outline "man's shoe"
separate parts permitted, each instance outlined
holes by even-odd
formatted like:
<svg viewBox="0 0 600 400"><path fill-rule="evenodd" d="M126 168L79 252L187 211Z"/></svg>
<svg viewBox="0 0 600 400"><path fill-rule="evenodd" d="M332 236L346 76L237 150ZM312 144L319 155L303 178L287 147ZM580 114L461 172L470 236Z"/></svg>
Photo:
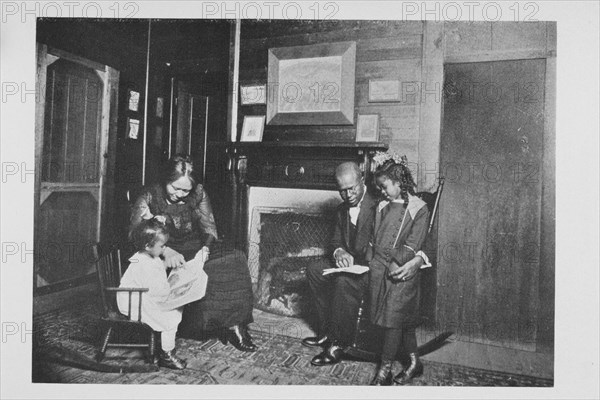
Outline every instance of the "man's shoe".
<svg viewBox="0 0 600 400"><path fill-rule="evenodd" d="M375 375L370 384L376 386L390 386L392 383L392 360L382 360L379 364Z"/></svg>
<svg viewBox="0 0 600 400"><path fill-rule="evenodd" d="M398 374L394 378L394 383L398 385L403 385L410 384L414 378L423 375L423 365L420 360L417 353L409 353L410 359L410 365L404 370Z"/></svg>
<svg viewBox="0 0 600 400"><path fill-rule="evenodd" d="M305 346L308 347L327 347L330 343L328 336L324 335L323 336L309 337L303 339L301 343Z"/></svg>
<svg viewBox="0 0 600 400"><path fill-rule="evenodd" d="M332 365L336 364L340 362L343 356L343 349L339 345L333 344L328 348L321 353L316 356L311 360L311 364L315 366L319 366Z"/></svg>
<svg viewBox="0 0 600 400"><path fill-rule="evenodd" d="M185 369L187 365L186 361L175 356L174 351L170 351L166 352L161 350L158 362L159 366L174 369L180 370Z"/></svg>

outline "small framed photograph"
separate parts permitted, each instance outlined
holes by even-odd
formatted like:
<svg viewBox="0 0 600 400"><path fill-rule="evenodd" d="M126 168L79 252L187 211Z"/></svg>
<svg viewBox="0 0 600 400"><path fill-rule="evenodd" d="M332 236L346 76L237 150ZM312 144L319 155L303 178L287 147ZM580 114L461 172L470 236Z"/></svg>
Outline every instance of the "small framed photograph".
<svg viewBox="0 0 600 400"><path fill-rule="evenodd" d="M127 121L127 137L130 139L138 139L139 127L140 121L137 119L129 118L128 116Z"/></svg>
<svg viewBox="0 0 600 400"><path fill-rule="evenodd" d="M134 90L130 89L128 91L128 110L137 112L139 109L139 107L140 93Z"/></svg>
<svg viewBox="0 0 600 400"><path fill-rule="evenodd" d="M241 104L245 105L266 104L266 85L240 85L240 90Z"/></svg>
<svg viewBox="0 0 600 400"><path fill-rule="evenodd" d="M244 116L241 137L240 142L261 142L263 134L265 121L265 116Z"/></svg>
<svg viewBox="0 0 600 400"><path fill-rule="evenodd" d="M369 85L368 102L399 102L401 99L401 88L399 80L369 80Z"/></svg>
<svg viewBox="0 0 600 400"><path fill-rule="evenodd" d="M357 124L356 142L377 142L379 139L379 114L364 114L362 115L358 115Z"/></svg>

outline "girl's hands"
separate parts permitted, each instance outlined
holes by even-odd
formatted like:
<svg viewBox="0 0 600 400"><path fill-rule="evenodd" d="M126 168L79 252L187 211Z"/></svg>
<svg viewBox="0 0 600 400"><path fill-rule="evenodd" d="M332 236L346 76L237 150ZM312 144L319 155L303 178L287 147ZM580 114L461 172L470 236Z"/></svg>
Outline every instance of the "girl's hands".
<svg viewBox="0 0 600 400"><path fill-rule="evenodd" d="M423 263L423 260L417 256L405 264L400 266L394 261L391 262L388 271L388 277L394 282L402 282L407 281L413 278L416 274L420 268Z"/></svg>
<svg viewBox="0 0 600 400"><path fill-rule="evenodd" d="M166 247L163 254L164 258L164 263L167 268L177 268L181 267L185 264L185 260L183 255L172 249L168 247Z"/></svg>
<svg viewBox="0 0 600 400"><path fill-rule="evenodd" d="M200 258L204 264L209 258L210 254L210 250L208 246L205 246L201 248L196 255L195 258Z"/></svg>

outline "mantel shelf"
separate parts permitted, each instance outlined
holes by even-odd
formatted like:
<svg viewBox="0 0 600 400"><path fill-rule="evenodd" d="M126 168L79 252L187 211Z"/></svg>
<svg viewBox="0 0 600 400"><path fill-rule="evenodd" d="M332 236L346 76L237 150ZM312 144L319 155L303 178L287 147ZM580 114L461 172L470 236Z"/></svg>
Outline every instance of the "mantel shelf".
<svg viewBox="0 0 600 400"><path fill-rule="evenodd" d="M225 144L240 148L256 149L273 148L335 148L378 149L388 149L388 144L380 142L332 142L310 141L270 141L268 142L229 142L225 143L221 142L221 144Z"/></svg>

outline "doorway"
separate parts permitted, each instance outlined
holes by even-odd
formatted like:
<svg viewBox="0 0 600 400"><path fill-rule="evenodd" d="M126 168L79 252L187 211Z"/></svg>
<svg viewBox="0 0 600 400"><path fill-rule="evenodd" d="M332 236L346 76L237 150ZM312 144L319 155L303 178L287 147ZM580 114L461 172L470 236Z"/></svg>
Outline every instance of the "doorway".
<svg viewBox="0 0 600 400"><path fill-rule="evenodd" d="M115 69L44 45L38 45L38 86L40 94L36 112L36 198L34 255L34 287L37 293L56 290L73 285L94 273L92 245L99 242L108 235L107 215L111 214L106 200L112 196L113 164L108 158L116 127L116 111L110 107L116 103L119 74Z"/></svg>

